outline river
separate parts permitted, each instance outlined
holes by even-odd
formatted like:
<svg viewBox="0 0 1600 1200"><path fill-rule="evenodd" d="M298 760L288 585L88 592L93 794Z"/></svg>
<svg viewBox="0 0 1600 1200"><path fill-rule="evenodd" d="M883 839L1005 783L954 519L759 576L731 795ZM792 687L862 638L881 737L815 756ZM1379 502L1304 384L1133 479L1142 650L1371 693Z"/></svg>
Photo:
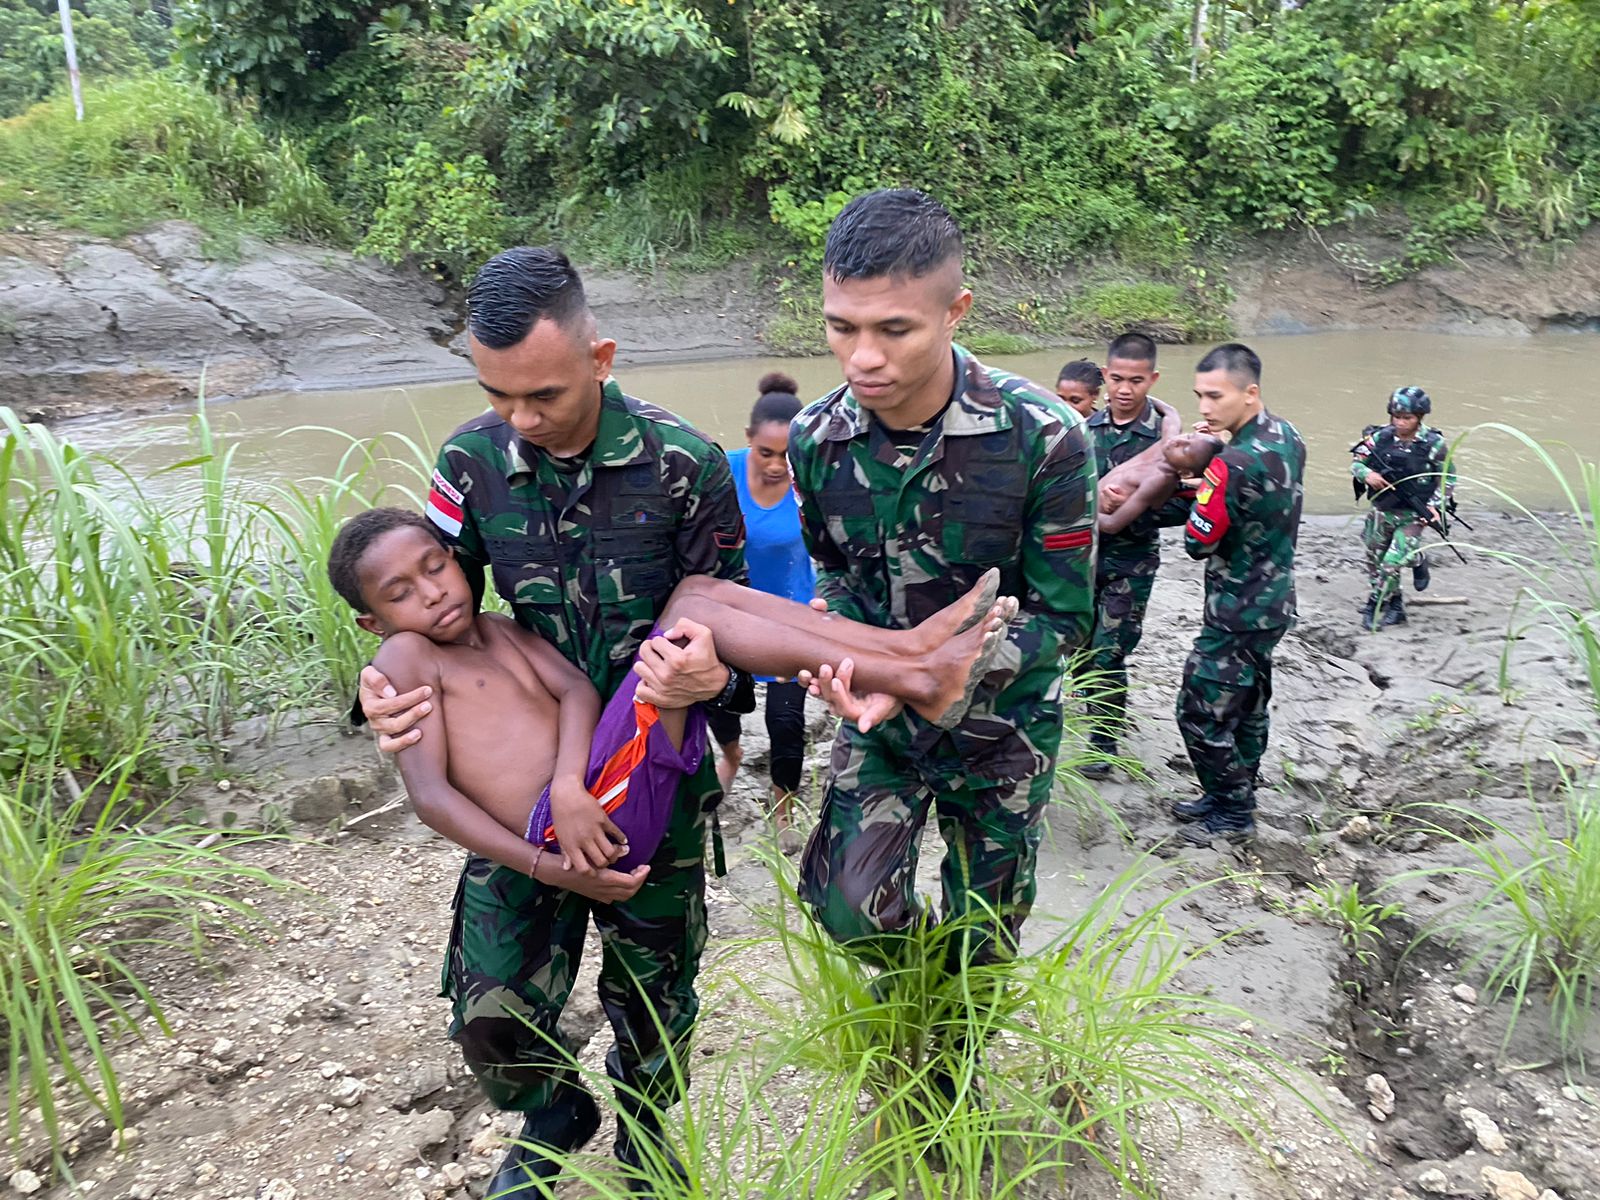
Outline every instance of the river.
<svg viewBox="0 0 1600 1200"><path fill-rule="evenodd" d="M1486 422L1504 422L1549 445L1570 471L1574 451L1588 462L1600 461L1600 426L1591 389L1600 378L1600 338L1577 334L1514 339L1400 332L1346 332L1251 338L1264 363L1263 393L1271 410L1297 424L1308 445L1307 510L1327 514L1352 512L1347 450L1365 424L1383 421L1386 397L1397 385L1420 384L1435 399L1432 423L1453 437ZM482 395L470 379L455 383L351 391L270 395L211 407L210 414L217 435L236 444L235 473L257 485L303 481L334 474L351 440L396 432L432 448L455 426L483 409ZM839 381L833 359L745 359L618 368L624 389L676 411L728 446L740 444L756 381L766 370L783 370L798 379L802 399L821 394ZM1479 429L1459 450L1464 504L1504 508L1503 493L1535 509L1566 507L1559 486L1535 456L1504 434ZM111 456L141 481L188 455L188 413L170 412L148 416L88 419L63 425L60 431L81 447ZM1154 391L1190 417L1197 416L1190 388L1192 368L1203 347L1162 347L1163 377ZM1062 361L1096 351L1086 347L993 358L995 364L1050 385ZM157 489L173 487L180 475L151 480Z"/></svg>

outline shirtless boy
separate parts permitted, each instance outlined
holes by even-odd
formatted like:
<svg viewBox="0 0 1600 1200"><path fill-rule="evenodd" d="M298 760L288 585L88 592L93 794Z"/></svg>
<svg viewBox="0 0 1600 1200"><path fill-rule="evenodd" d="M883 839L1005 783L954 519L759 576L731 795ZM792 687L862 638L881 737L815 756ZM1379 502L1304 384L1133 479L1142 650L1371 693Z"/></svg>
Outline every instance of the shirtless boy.
<svg viewBox="0 0 1600 1200"><path fill-rule="evenodd" d="M694 769L705 746L704 717L696 710L663 710L633 699L633 676L604 709L591 683L547 642L501 615L477 613L468 581L433 525L417 513L375 508L344 524L330 552L329 576L337 592L357 610L360 627L384 639L373 664L401 691L431 684L437 703L420 723L424 737L398 754L399 767L420 820L470 851L545 882L606 903L633 894L662 833L679 774ZM710 577L690 576L675 589L661 619L670 640L680 619L714 628L722 661L752 672L787 677L852 660L865 687L894 694L929 720L946 727L959 721L1000 645L1017 602L996 597L998 572L991 572L958 601L908 632L876 629Z"/></svg>
<svg viewBox="0 0 1600 1200"><path fill-rule="evenodd" d="M1176 494L1182 480L1199 476L1223 446L1222 440L1211 434L1197 432L1165 438L1107 472L1100 482L1097 526L1102 535L1119 532L1144 512L1159 508Z"/></svg>

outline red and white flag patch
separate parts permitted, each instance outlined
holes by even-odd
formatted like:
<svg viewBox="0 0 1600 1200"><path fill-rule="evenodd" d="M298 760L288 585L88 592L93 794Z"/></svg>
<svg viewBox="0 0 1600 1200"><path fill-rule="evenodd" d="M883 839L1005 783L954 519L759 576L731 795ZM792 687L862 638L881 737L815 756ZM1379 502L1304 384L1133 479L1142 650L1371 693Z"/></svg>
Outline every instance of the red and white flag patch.
<svg viewBox="0 0 1600 1200"><path fill-rule="evenodd" d="M463 495L436 470L432 477L432 483L425 507L425 515L450 537L458 537L462 528L464 513Z"/></svg>
<svg viewBox="0 0 1600 1200"><path fill-rule="evenodd" d="M1218 457L1205 469L1202 485L1197 494L1188 522L1186 533L1202 545L1216 545L1228 531L1231 521L1227 510L1226 493L1229 471L1226 461Z"/></svg>

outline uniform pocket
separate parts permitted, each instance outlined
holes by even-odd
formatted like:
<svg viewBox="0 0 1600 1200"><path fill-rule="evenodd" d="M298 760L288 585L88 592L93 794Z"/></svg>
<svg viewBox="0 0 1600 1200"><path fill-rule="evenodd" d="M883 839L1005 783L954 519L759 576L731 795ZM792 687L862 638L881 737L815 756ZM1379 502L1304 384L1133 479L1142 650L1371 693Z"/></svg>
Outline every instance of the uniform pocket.
<svg viewBox="0 0 1600 1200"><path fill-rule="evenodd" d="M944 530L942 540L945 552L950 561L988 566L1015 561L1020 556L1024 497L1020 495L950 494L944 498L943 509Z"/></svg>
<svg viewBox="0 0 1600 1200"><path fill-rule="evenodd" d="M524 536L502 538L492 537L485 539L485 548L490 561L496 591L510 604L539 607L560 606L562 602L561 568L555 548L540 540Z"/></svg>

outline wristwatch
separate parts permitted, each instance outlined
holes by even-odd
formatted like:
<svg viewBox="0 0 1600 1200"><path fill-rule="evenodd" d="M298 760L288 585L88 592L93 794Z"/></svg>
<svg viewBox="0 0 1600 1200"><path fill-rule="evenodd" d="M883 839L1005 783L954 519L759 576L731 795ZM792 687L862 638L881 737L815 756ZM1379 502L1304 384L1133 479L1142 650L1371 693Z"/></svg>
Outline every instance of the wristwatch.
<svg viewBox="0 0 1600 1200"><path fill-rule="evenodd" d="M714 698L704 703L715 708L723 708L734 699L743 680L747 675L736 667L728 666L729 675L727 682L721 692Z"/></svg>

